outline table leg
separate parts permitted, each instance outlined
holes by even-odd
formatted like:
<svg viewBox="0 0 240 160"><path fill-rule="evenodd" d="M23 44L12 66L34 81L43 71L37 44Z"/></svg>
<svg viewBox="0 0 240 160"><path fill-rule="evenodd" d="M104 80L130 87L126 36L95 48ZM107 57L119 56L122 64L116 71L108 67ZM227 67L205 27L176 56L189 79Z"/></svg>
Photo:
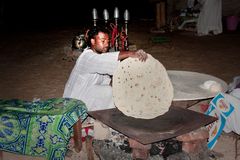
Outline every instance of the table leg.
<svg viewBox="0 0 240 160"><path fill-rule="evenodd" d="M0 160L3 160L3 151L0 150Z"/></svg>
<svg viewBox="0 0 240 160"><path fill-rule="evenodd" d="M93 137L89 136L86 136L86 149L88 160L94 160L94 150L92 145L93 141Z"/></svg>
<svg viewBox="0 0 240 160"><path fill-rule="evenodd" d="M239 135L234 133L235 135L235 159L237 159L240 154L238 152L238 141L240 140L240 136Z"/></svg>
<svg viewBox="0 0 240 160"><path fill-rule="evenodd" d="M77 122L77 123L74 124L73 129L74 133L73 137L74 141L74 147L77 153L78 151L78 153L81 151L82 147L82 125L81 120L80 118Z"/></svg>

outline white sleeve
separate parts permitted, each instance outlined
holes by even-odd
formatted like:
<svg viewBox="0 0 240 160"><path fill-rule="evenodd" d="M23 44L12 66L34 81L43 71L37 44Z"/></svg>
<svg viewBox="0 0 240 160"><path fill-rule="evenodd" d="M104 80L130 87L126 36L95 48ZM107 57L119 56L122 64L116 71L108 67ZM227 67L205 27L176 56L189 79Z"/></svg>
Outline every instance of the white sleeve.
<svg viewBox="0 0 240 160"><path fill-rule="evenodd" d="M99 54L94 53L93 51L89 49L90 50L86 50L84 54L82 52L82 57L80 58L78 62L77 62L82 71L82 72L91 73L107 74L112 75L115 70L120 62L118 59L119 51L117 52L111 52Z"/></svg>

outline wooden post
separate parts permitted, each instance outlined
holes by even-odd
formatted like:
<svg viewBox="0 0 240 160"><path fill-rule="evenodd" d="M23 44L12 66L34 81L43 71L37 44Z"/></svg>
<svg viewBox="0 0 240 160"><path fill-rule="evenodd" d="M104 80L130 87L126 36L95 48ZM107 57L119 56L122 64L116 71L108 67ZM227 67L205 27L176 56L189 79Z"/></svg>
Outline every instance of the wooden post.
<svg viewBox="0 0 240 160"><path fill-rule="evenodd" d="M156 29L159 30L161 26L161 17L160 19L161 15L160 16L161 12L161 3L160 2L156 4Z"/></svg>
<svg viewBox="0 0 240 160"><path fill-rule="evenodd" d="M160 28L166 25L166 21L165 6L165 2L160 2L156 3L156 29L159 30L160 30Z"/></svg>
<svg viewBox="0 0 240 160"><path fill-rule="evenodd" d="M165 2L160 2L160 15L161 27L165 26L166 25L166 21L165 8Z"/></svg>

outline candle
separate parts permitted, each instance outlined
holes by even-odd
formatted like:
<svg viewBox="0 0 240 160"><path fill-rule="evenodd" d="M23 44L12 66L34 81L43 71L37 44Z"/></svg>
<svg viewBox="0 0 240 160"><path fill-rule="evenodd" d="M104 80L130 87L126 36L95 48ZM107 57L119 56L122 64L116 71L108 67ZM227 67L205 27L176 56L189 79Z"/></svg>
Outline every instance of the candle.
<svg viewBox="0 0 240 160"><path fill-rule="evenodd" d="M126 9L124 13L124 20L127 21L130 19L129 16L130 18L128 10Z"/></svg>
<svg viewBox="0 0 240 160"><path fill-rule="evenodd" d="M109 20L109 14L106 8L105 10L104 8L103 15L105 21Z"/></svg>
<svg viewBox="0 0 240 160"><path fill-rule="evenodd" d="M94 7L93 9L92 14L93 15L93 19L96 20L98 18L97 11Z"/></svg>
<svg viewBox="0 0 240 160"><path fill-rule="evenodd" d="M117 7L115 7L114 12L114 18L117 19L119 18L119 11Z"/></svg>

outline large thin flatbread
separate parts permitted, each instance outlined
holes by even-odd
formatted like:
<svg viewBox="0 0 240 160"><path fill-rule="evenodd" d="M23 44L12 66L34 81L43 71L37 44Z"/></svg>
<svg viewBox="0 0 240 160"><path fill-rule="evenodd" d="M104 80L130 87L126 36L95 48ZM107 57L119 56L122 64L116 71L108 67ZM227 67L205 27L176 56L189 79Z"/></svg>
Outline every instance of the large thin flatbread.
<svg viewBox="0 0 240 160"><path fill-rule="evenodd" d="M156 117L162 115L168 111L173 99L173 87L165 68L159 61L148 54L148 59L144 62L139 61L137 58L128 58L122 61L119 65L113 75L113 81L112 85L113 89L113 95L115 106L125 115L137 118L146 119L151 119Z"/></svg>

